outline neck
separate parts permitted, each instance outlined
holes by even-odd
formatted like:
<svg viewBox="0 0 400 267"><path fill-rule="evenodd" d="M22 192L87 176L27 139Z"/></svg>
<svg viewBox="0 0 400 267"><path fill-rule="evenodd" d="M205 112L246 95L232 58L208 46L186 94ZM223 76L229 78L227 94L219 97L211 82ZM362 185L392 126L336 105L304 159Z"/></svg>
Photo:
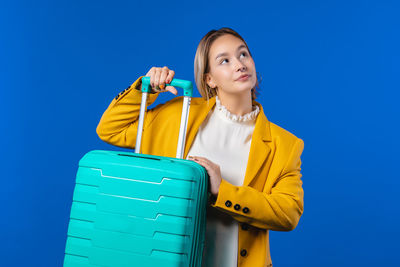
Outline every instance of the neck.
<svg viewBox="0 0 400 267"><path fill-rule="evenodd" d="M248 92L243 92L243 94L231 94L224 92L218 92L218 98L219 98L222 105L226 107L231 113L240 116L242 116L250 112L252 112L252 101L251 92L247 91Z"/></svg>

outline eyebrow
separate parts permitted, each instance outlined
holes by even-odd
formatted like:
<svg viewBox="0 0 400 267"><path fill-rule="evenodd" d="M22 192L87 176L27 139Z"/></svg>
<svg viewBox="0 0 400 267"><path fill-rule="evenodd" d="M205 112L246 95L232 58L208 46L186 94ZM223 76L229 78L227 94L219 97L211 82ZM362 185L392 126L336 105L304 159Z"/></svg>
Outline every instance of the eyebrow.
<svg viewBox="0 0 400 267"><path fill-rule="evenodd" d="M221 53L217 55L215 59L218 59L219 57L228 55L228 54L224 52L225 53ZM243 48L245 48L247 47L243 44L241 45L237 48L237 51Z"/></svg>

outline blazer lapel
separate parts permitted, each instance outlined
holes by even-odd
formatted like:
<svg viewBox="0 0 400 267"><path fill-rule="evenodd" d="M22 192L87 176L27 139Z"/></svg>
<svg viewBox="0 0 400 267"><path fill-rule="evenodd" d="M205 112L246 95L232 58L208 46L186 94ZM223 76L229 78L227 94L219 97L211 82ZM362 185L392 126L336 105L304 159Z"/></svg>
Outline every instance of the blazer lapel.
<svg viewBox="0 0 400 267"><path fill-rule="evenodd" d="M260 111L257 117L255 127L253 133L250 149L248 161L246 169L245 178L242 186L248 186L258 174L270 153L271 149L267 142L271 141L270 124L265 115L262 106L258 103L254 101L260 108Z"/></svg>

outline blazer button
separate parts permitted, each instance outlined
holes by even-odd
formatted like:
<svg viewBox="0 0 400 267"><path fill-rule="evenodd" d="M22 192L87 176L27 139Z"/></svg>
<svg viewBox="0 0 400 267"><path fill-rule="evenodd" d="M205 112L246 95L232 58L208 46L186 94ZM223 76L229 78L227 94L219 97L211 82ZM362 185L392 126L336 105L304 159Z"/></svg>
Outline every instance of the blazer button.
<svg viewBox="0 0 400 267"><path fill-rule="evenodd" d="M241 206L239 204L235 204L234 207L234 209L238 211L239 209L240 211Z"/></svg>
<svg viewBox="0 0 400 267"><path fill-rule="evenodd" d="M228 200L225 202L226 207L231 207L232 206L232 202Z"/></svg>
<svg viewBox="0 0 400 267"><path fill-rule="evenodd" d="M249 229L249 225L245 223L242 223L241 225L241 229L245 231L247 231Z"/></svg>
<svg viewBox="0 0 400 267"><path fill-rule="evenodd" d="M250 211L248 207L244 207L243 209L243 213L249 213L249 211Z"/></svg>
<svg viewBox="0 0 400 267"><path fill-rule="evenodd" d="M247 255L247 250L246 249L242 249L240 252L240 254L243 258L244 257Z"/></svg>

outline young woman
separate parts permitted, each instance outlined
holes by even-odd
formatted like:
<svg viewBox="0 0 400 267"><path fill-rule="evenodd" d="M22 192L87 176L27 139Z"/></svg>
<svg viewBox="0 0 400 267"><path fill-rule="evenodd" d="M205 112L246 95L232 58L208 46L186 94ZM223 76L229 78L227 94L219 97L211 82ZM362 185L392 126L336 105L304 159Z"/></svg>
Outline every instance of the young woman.
<svg viewBox="0 0 400 267"><path fill-rule="evenodd" d="M288 231L295 229L303 212L303 192L301 176L301 156L304 145L303 141L284 129L267 120L261 104L255 101L257 92L258 82L254 60L244 39L236 32L228 27L208 32L201 40L196 51L194 66L196 84L202 98L192 98L188 122L184 158L194 160L206 169L210 178L210 189L212 196L207 214L206 240L203 260L204 266L238 266L259 267L272 266L269 245L269 230ZM131 148L135 146L141 97L140 88L142 75L130 86L119 94L111 103L103 115L97 128L98 136L106 142L118 146ZM147 111L144 124L144 133L142 143L142 153L170 157L175 157L182 105L182 97L178 97ZM150 77L154 94L150 94L148 104L153 103L161 92L178 93L174 87L164 85L173 79L175 72L167 67L152 67L146 75Z"/></svg>

